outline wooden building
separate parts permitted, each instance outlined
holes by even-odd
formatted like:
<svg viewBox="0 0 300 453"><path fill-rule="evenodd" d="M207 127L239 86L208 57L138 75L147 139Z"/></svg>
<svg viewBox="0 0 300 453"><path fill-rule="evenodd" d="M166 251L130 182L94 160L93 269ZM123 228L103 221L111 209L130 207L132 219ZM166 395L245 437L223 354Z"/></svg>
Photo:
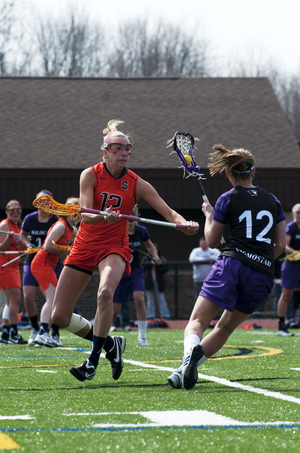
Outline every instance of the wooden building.
<svg viewBox="0 0 300 453"><path fill-rule="evenodd" d="M241 147L248 149L254 154L257 168L255 182L276 195L281 201L285 211L290 211L292 206L300 200L300 153L298 145L267 78L117 78L25 78L0 77L0 201L1 217L5 216L4 208L8 200L17 198L22 205L25 215L33 210L32 201L41 189L51 190L56 200L63 203L68 196L79 196L79 172L101 160L102 131L111 118L121 118L125 123L122 130L133 137L134 145L129 167L152 184L169 205L183 214L185 218L200 221L201 227L197 237L183 236L181 232L168 228L149 226L152 239L160 244L164 255L170 260L187 260L191 249L198 245L199 238L203 233L204 217L201 210L202 201L197 182L192 178L185 180L176 155L170 155L165 143L178 130L187 131L199 138L195 158L207 179L203 181L208 197L213 205L222 192L229 189L230 185L224 175L211 178L207 169L208 157L214 144L220 143L230 149ZM142 199L139 206L143 217L160 218Z"/></svg>

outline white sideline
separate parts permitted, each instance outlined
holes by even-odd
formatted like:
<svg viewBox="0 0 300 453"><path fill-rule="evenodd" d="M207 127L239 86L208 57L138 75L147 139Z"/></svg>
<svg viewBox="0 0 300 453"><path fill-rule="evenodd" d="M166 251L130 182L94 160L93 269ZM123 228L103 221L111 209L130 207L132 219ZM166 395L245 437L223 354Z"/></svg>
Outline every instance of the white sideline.
<svg viewBox="0 0 300 453"><path fill-rule="evenodd" d="M268 397L272 397L278 399L295 403L300 405L300 399L295 397L283 394L279 392L273 392L268 390L257 388L251 386L229 381L229 380L212 376L205 375L199 373L198 377L202 379L211 381L223 385L230 387L236 388L254 393L261 394ZM124 359L124 362L134 365L146 368L152 368L157 369L162 371L166 371L173 372L174 368L158 366L141 362Z"/></svg>

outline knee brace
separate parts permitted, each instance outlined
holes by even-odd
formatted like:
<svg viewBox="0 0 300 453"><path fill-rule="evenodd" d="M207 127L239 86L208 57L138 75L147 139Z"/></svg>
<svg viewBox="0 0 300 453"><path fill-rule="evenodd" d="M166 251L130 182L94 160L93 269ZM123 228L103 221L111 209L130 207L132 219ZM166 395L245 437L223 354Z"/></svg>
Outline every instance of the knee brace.
<svg viewBox="0 0 300 453"><path fill-rule="evenodd" d="M91 330L92 324L86 319L79 315L73 313L71 319L71 321L68 327L66 327L66 330L70 332L75 334L76 333L88 325Z"/></svg>

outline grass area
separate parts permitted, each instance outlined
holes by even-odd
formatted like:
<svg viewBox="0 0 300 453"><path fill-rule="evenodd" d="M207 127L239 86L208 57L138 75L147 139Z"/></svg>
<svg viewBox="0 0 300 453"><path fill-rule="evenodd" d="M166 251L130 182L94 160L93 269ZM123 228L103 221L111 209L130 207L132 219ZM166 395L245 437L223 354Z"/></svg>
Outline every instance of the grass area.
<svg viewBox="0 0 300 453"><path fill-rule="evenodd" d="M104 358L100 358L100 363L94 380L80 383L69 372L69 367L83 363L92 344L65 331L61 332L64 348L48 349L25 346L1 345L0 386L1 403L0 416L0 450L32 452L37 451L58 452L161 452L185 452L191 450L204 452L268 452L287 451L291 453L299 451L300 421L299 357L300 335L296 329L294 337L285 338L277 336L274 330L237 330L218 354L199 368L199 380L193 390L175 390L168 385L166 380L172 370L179 366L183 349L183 330L153 329L148 331L149 347L137 347L137 331L122 333L128 341L124 355L125 365L119 381L112 380L110 363ZM21 334L28 339L30 331Z"/></svg>

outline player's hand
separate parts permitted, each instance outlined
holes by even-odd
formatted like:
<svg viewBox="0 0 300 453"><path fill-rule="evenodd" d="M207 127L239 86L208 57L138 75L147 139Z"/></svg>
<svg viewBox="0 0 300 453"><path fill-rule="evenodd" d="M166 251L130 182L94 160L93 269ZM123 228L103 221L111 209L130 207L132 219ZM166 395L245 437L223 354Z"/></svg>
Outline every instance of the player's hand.
<svg viewBox="0 0 300 453"><path fill-rule="evenodd" d="M114 224L115 223L119 220L119 216L120 212L119 210L117 211L113 211L111 207L111 206L107 208L106 211L107 213L108 211L109 215L105 216L105 220L110 223Z"/></svg>
<svg viewBox="0 0 300 453"><path fill-rule="evenodd" d="M193 221L187 221L186 223L187 229L183 230L180 230L183 232L187 235L193 235L197 233L199 228L199 224L197 222Z"/></svg>
<svg viewBox="0 0 300 453"><path fill-rule="evenodd" d="M202 210L205 216L206 217L213 216L214 210L214 209L211 205L208 200L204 200L202 206Z"/></svg>

